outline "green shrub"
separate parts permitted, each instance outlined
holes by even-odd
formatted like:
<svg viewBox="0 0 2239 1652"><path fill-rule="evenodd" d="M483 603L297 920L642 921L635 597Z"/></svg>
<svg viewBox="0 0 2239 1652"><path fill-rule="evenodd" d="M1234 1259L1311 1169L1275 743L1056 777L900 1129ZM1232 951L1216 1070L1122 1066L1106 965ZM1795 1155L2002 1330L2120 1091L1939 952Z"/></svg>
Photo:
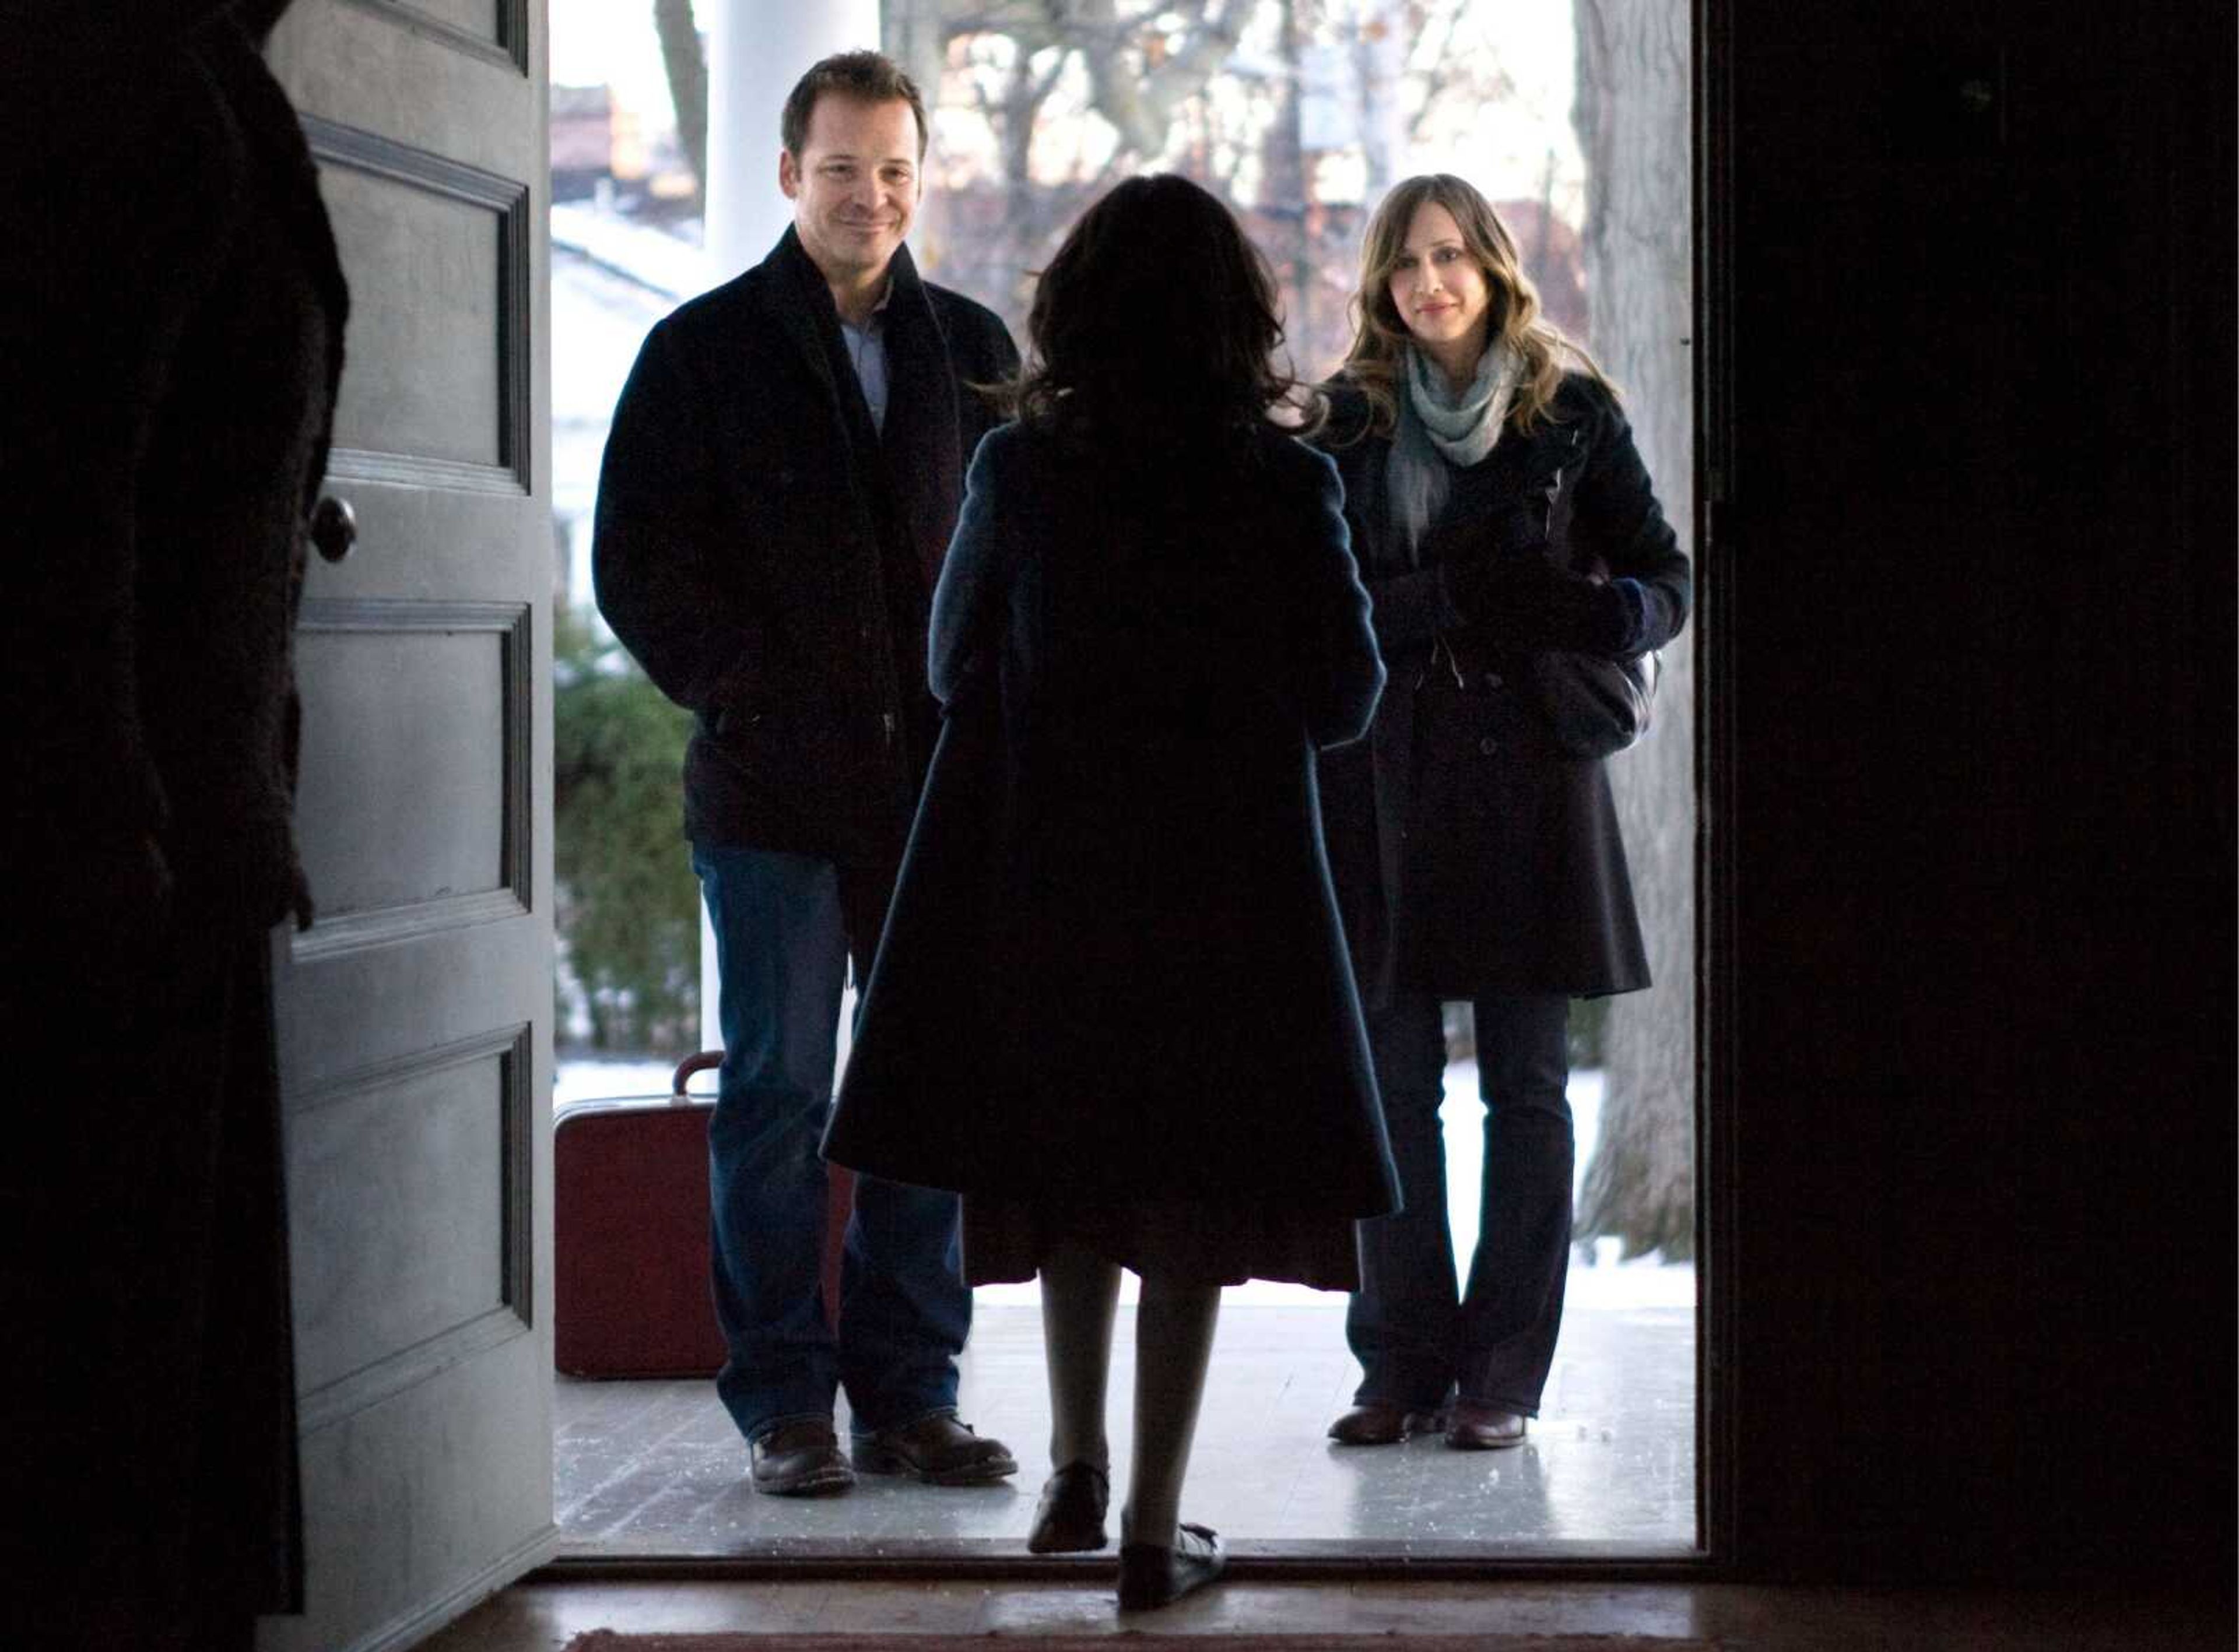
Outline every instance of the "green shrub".
<svg viewBox="0 0 2239 1652"><path fill-rule="evenodd" d="M691 720L657 690L621 647L576 614L561 610L555 640L555 869L561 967L557 985L559 1024L599 1049L670 1054L696 1049L699 1040L698 892L681 833L681 765Z"/></svg>

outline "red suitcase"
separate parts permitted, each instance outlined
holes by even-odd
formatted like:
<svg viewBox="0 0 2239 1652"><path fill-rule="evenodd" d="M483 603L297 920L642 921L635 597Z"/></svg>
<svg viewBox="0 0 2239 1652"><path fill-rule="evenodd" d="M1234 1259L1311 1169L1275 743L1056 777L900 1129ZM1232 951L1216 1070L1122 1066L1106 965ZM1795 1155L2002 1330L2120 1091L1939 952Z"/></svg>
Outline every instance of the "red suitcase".
<svg viewBox="0 0 2239 1652"><path fill-rule="evenodd" d="M643 1378L713 1376L726 1357L711 1299L707 1132L714 1099L686 1093L688 1078L721 1063L719 1050L688 1057L675 1070L670 1097L587 1103L565 1109L555 1125L555 1363L558 1372L584 1378ZM836 1308L841 1238L852 1199L852 1177L833 1168L823 1264L825 1302Z"/></svg>

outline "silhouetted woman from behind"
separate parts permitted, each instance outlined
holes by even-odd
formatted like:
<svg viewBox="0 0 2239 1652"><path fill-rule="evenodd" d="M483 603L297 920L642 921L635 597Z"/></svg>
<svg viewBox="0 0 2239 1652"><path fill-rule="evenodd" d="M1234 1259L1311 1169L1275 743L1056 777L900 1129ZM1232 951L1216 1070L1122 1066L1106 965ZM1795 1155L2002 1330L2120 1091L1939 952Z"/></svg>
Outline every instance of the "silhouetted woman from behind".
<svg viewBox="0 0 2239 1652"><path fill-rule="evenodd" d="M933 607L931 678L947 719L867 993L827 1151L842 1164L965 1195L962 1267L973 1284L1040 1277L1053 1414L1052 1465L1028 1545L1042 1554L1103 1548L1110 1465L1103 1404L1121 1268L1140 1275L1133 1453L1121 1523L1120 1608L1157 1608L1219 1576L1225 1556L1211 1529L1179 1522L1179 1501L1224 1284L1258 1277L1346 1290L1357 1281L1353 1223L1396 1202L1362 1027L1320 836L1314 754L1366 726L1384 680L1330 462L1286 428L1296 386L1270 364L1282 336L1268 271L1226 207L1180 177L1150 176L1121 183L1079 221L1039 282L1015 421L982 441Z"/></svg>

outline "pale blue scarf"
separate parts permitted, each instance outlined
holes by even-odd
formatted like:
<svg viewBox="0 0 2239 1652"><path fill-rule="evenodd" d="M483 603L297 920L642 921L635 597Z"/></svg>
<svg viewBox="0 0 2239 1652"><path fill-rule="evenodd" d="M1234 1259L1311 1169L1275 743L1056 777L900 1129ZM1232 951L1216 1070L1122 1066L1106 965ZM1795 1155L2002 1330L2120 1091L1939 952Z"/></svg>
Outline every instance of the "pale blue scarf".
<svg viewBox="0 0 2239 1652"><path fill-rule="evenodd" d="M1474 379L1458 395L1449 390L1445 375L1423 352L1411 347L1406 350L1395 435L1385 468L1391 519L1412 566L1422 538L1443 508L1451 488L1451 468L1467 468L1482 461L1494 448L1505 423L1521 371L1521 361L1511 348L1497 340L1482 353Z"/></svg>

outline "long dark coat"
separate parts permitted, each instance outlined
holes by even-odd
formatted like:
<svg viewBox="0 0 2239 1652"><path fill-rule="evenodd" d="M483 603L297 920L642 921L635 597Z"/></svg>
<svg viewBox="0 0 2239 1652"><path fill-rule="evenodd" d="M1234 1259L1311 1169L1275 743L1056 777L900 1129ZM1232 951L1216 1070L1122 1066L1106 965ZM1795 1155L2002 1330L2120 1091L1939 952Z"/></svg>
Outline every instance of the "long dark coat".
<svg viewBox="0 0 2239 1652"><path fill-rule="evenodd" d="M685 832L695 842L796 852L858 863L890 862L899 854L938 724L922 654L930 594L955 521L965 466L996 415L973 386L1009 378L1019 359L1001 321L980 304L920 278L906 247L894 253L884 320L891 396L883 430L874 427L847 355L830 290L790 228L762 263L678 309L648 335L618 404L603 459L593 561L599 602L607 621L666 695L696 715L685 767Z"/></svg>
<svg viewBox="0 0 2239 1652"><path fill-rule="evenodd" d="M1323 437L1345 480L1346 519L1374 606L1374 627L1391 678L1367 740L1323 756L1322 780L1329 856L1365 999L1372 1008L1399 987L1458 998L1488 991L1604 994L1644 988L1650 979L1604 761L1574 758L1559 747L1525 688L1529 658L1542 648L1587 647L1555 614L1525 621L1465 613L1455 597L1486 564L1538 558L1564 571L1631 582L1630 623L1610 654L1662 647L1684 626L1691 597L1690 565L1663 516L1619 407L1591 378L1567 376L1548 417L1527 433L1507 429L1484 461L1457 476L1447 506L1412 561L1392 522L1385 471L1391 440L1366 434L1369 405L1356 388L1332 387L1332 416ZM1416 753L1418 688L1434 669L1459 673L1485 698L1462 748ZM1414 793L1426 760L1451 794L1467 798L1467 818L1438 818ZM1467 897L1425 902L1411 891L1431 880Z"/></svg>
<svg viewBox="0 0 2239 1652"><path fill-rule="evenodd" d="M26 85L0 72L0 88L40 145L10 160L0 272L0 493L10 510L3 673L14 777L0 841L9 919L0 929L0 1034L17 1080L14 1138L0 1168L0 1316L34 1357L11 1361L0 1400L17 1445L1 1541L45 1589L27 1629L0 1611L5 1644L209 1645L301 1600L301 1553L281 1124L269 979L270 926L309 911L290 831L297 718L290 649L309 508L324 467L348 298L302 128L237 10L176 2L145 17L70 14L55 43L86 30L85 53L30 51Z"/></svg>
<svg viewBox="0 0 2239 1652"><path fill-rule="evenodd" d="M948 721L900 876L826 1151L835 1161L889 1178L980 1195L1252 1199L1341 1217L1383 1213L1398 1202L1361 1022L1320 839L1314 749L1359 736L1383 680L1328 461L1292 440L1264 432L1244 450L1138 475L1032 428L1011 426L982 443L935 605L931 668Z"/></svg>

